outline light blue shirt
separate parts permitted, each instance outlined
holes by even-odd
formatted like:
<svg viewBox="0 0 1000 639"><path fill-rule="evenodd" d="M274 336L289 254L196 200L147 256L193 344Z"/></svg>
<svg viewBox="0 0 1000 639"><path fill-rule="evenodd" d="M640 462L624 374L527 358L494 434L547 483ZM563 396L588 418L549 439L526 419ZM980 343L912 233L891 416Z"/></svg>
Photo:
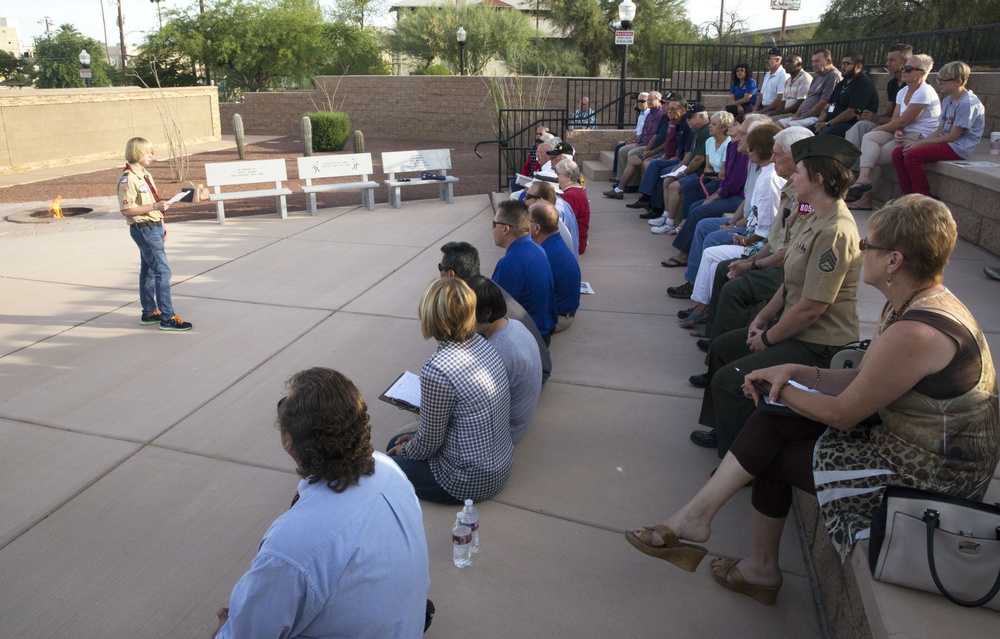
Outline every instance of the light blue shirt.
<svg viewBox="0 0 1000 639"><path fill-rule="evenodd" d="M429 581L428 554L420 506L411 483L393 461L382 453L374 452L375 472L341 493L334 492L323 480L311 485L305 480L299 481L299 501L269 526L248 572L237 582L230 600L229 619L216 636L221 639L327 638L364 637L374 639L395 637L417 638L423 634Z"/></svg>
<svg viewBox="0 0 1000 639"><path fill-rule="evenodd" d="M557 195L556 207L560 220L560 231L563 235L564 239L576 258L579 259L579 232L577 220L571 206L562 198ZM523 202L527 191L523 190L516 193L512 198ZM564 226L569 235L568 239L563 231Z"/></svg>

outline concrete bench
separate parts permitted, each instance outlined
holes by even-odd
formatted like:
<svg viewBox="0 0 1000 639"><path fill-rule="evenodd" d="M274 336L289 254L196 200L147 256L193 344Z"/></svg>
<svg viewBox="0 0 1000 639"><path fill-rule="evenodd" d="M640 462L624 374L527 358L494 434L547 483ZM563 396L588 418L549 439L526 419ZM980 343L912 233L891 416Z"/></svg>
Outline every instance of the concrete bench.
<svg viewBox="0 0 1000 639"><path fill-rule="evenodd" d="M299 179L306 181L301 190L308 195L308 210L314 217L317 213L317 205L316 192L340 191L360 189L362 206L369 210L374 210L374 189L378 187L378 183L367 179L373 173L372 158L370 153L301 157L297 158ZM312 179L351 177L360 176L360 181L312 185Z"/></svg>
<svg viewBox="0 0 1000 639"><path fill-rule="evenodd" d="M401 195L400 191L401 187L431 184L437 184L439 188L439 199L453 204L453 184L460 180L456 177L447 175L447 171L451 169L450 149L437 149L417 151L391 152L382 153L383 172L389 176L385 183L388 188L388 201L395 208L401 208ZM407 179L401 182L397 177L397 173L410 173L413 172L431 172L444 176L444 180Z"/></svg>
<svg viewBox="0 0 1000 639"><path fill-rule="evenodd" d="M224 201L249 198L276 197L277 211L283 220L287 218L287 209L286 196L291 195L293 191L282 186L282 182L288 181L284 159L241 161L209 164L205 164L206 183L216 191L210 194L210 200L216 202L218 220L220 224L225 224ZM274 188L246 191L222 192L220 187L264 183L274 183Z"/></svg>

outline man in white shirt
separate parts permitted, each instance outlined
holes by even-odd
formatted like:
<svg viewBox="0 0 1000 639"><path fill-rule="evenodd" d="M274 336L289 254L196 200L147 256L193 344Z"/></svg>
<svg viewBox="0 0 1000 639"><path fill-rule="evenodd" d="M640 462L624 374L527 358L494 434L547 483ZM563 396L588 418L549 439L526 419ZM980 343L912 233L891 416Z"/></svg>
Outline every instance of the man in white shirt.
<svg viewBox="0 0 1000 639"><path fill-rule="evenodd" d="M780 50L776 48L771 48L766 52L765 62L768 70L761 82L760 88L761 108L756 112L771 115L783 107L785 85L788 79L788 74L782 66L782 58Z"/></svg>

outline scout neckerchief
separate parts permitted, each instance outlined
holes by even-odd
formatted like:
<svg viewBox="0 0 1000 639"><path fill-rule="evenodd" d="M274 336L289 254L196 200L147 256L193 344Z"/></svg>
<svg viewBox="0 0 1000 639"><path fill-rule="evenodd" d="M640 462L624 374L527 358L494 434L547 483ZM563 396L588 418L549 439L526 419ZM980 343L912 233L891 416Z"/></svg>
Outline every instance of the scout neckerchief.
<svg viewBox="0 0 1000 639"><path fill-rule="evenodd" d="M160 200L155 187L147 173L144 177L143 175L145 181L149 187L154 197L156 202L159 202ZM138 175L134 170L130 164L126 164L125 169L126 170L134 174Z"/></svg>

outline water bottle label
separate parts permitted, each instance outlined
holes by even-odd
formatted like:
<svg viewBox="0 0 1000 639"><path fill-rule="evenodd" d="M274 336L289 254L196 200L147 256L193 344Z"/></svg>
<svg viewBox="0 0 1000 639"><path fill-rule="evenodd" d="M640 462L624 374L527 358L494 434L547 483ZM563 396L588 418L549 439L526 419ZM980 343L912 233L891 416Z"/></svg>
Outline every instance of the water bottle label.
<svg viewBox="0 0 1000 639"><path fill-rule="evenodd" d="M479 522L478 520L474 522L470 524L471 523L466 523L471 529L474 532L478 531L479 527Z"/></svg>
<svg viewBox="0 0 1000 639"><path fill-rule="evenodd" d="M472 540L472 535L471 531L466 534L456 534L454 531L452 534L452 538L453 544L460 545L470 544Z"/></svg>

